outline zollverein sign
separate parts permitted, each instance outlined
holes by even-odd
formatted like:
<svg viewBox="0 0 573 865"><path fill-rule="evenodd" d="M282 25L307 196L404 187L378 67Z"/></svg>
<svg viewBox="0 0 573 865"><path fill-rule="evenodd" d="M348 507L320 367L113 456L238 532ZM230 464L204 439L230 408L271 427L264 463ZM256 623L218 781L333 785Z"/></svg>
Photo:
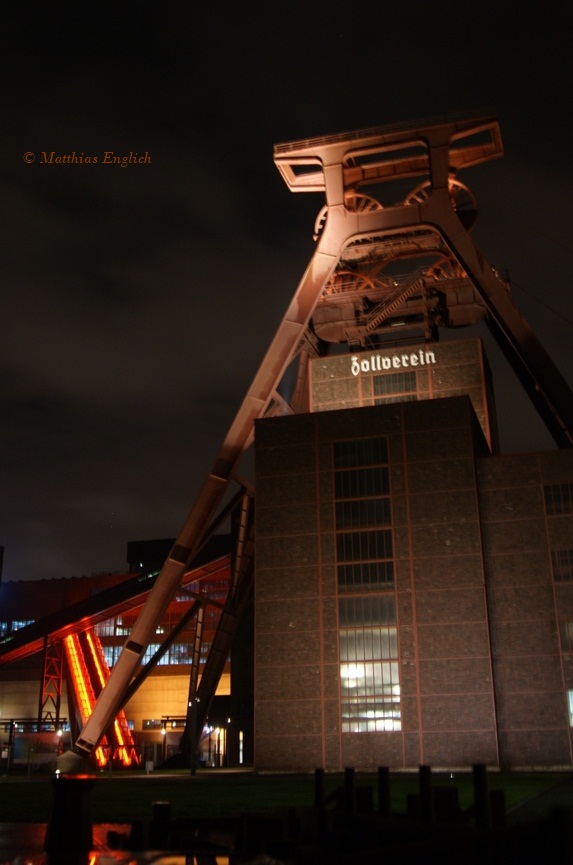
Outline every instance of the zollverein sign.
<svg viewBox="0 0 573 865"><path fill-rule="evenodd" d="M390 356L386 355L374 354L369 357L355 355L351 356L351 371L354 376L358 376L361 372L366 373L395 369L423 366L436 363L435 355L433 351L425 351L420 349L416 352L395 354Z"/></svg>

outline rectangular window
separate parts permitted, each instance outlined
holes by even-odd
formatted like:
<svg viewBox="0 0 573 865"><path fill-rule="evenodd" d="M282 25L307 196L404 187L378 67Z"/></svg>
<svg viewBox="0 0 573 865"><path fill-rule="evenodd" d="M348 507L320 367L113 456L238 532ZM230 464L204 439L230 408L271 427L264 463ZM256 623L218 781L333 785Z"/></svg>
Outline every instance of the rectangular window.
<svg viewBox="0 0 573 865"><path fill-rule="evenodd" d="M553 484L544 487L545 498L546 514L550 516L555 515L569 514L573 513L573 484Z"/></svg>
<svg viewBox="0 0 573 865"><path fill-rule="evenodd" d="M34 624L34 620L13 620L9 627L10 632L15 632L28 626Z"/></svg>
<svg viewBox="0 0 573 865"><path fill-rule="evenodd" d="M569 721L569 725L573 728L573 690L568 690L567 693L568 705Z"/></svg>
<svg viewBox="0 0 573 865"><path fill-rule="evenodd" d="M336 501L336 523L337 529L346 529L358 527L381 526L389 525L391 518L390 501L389 497L385 498L340 501Z"/></svg>
<svg viewBox="0 0 573 865"><path fill-rule="evenodd" d="M333 448L338 589L343 592L364 590L371 591L390 588L393 584L393 542L391 528L391 510L387 442L383 436L356 440L335 442Z"/></svg>
<svg viewBox="0 0 573 865"><path fill-rule="evenodd" d="M388 471L387 467L356 468L349 470L335 472L335 494L337 499L359 498L371 496L380 496L389 493Z"/></svg>
<svg viewBox="0 0 573 865"><path fill-rule="evenodd" d="M341 598L339 602L340 626L340 664L342 732L381 732L401 729L400 689L397 656L397 635L394 597L390 595L367 597Z"/></svg>
<svg viewBox="0 0 573 865"><path fill-rule="evenodd" d="M384 588L393 588L394 582L393 561L386 562L358 562L350 564L338 565L338 592L375 591Z"/></svg>
<svg viewBox="0 0 573 865"><path fill-rule="evenodd" d="M116 636L129 636L133 627L134 622L127 623L123 621L121 617L118 617L116 624Z"/></svg>
<svg viewBox="0 0 573 865"><path fill-rule="evenodd" d="M111 670L115 664L120 654L122 646L102 646L104 655L108 668Z"/></svg>
<svg viewBox="0 0 573 865"><path fill-rule="evenodd" d="M337 556L338 562L387 559L392 557L392 533L388 530L367 530L365 531L344 532L337 535Z"/></svg>
<svg viewBox="0 0 573 865"><path fill-rule="evenodd" d="M335 469L350 467L374 465L384 464L388 462L387 447L387 443L385 438L378 437L347 441L334 442L334 465Z"/></svg>
<svg viewBox="0 0 573 865"><path fill-rule="evenodd" d="M560 634L561 648L564 653L569 653L573 652L573 622L566 622L562 621L560 624Z"/></svg>
<svg viewBox="0 0 573 865"><path fill-rule="evenodd" d="M573 581L573 550L552 550L551 553L553 576L554 582L564 582Z"/></svg>
<svg viewBox="0 0 573 865"><path fill-rule="evenodd" d="M168 657L168 664L190 664L192 656L192 647L185 643L175 643L169 648Z"/></svg>
<svg viewBox="0 0 573 865"><path fill-rule="evenodd" d="M415 372L404 372L401 373L373 376L374 396L374 404L383 404L399 402L417 401L417 393L417 381Z"/></svg>
<svg viewBox="0 0 573 865"><path fill-rule="evenodd" d="M159 650L161 648L159 644L155 644L151 643L146 648L141 658L140 664L144 665L150 662L155 655ZM163 655L157 662L158 666L168 665L169 660L167 655Z"/></svg>
<svg viewBox="0 0 573 865"><path fill-rule="evenodd" d="M342 732L351 733L401 730L401 712L395 598L393 591L393 547L387 442L385 438L376 437L353 441L335 442L333 450L335 502L336 549L339 602L339 641Z"/></svg>
<svg viewBox="0 0 573 865"><path fill-rule="evenodd" d="M100 637L104 637L115 636L115 624L116 620L112 618L95 624L94 629L95 634Z"/></svg>

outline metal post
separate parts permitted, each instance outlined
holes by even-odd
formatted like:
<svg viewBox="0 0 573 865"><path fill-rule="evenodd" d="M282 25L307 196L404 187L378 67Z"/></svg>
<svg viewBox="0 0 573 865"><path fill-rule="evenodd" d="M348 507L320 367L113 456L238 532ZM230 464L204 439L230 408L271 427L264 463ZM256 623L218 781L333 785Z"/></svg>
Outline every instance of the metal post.
<svg viewBox="0 0 573 865"><path fill-rule="evenodd" d="M489 828L491 821L489 798L487 783L486 765L481 764L476 764L473 768L473 775L474 797L476 826L480 828Z"/></svg>
<svg viewBox="0 0 573 865"><path fill-rule="evenodd" d="M324 808L325 804L325 776L324 769L318 767L315 771L314 800L315 807L320 808Z"/></svg>
<svg viewBox="0 0 573 865"><path fill-rule="evenodd" d="M385 818L390 817L391 812L390 799L390 790L389 771L388 767L378 767L378 810L381 817Z"/></svg>
<svg viewBox="0 0 573 865"><path fill-rule="evenodd" d="M191 775L195 775L197 767L197 699L193 697L191 701L190 710L190 729L191 727L190 736L190 767Z"/></svg>
<svg viewBox="0 0 573 865"><path fill-rule="evenodd" d="M422 819L431 821L433 817L432 783L430 766L424 765L419 766L419 782L420 808Z"/></svg>
<svg viewBox="0 0 573 865"><path fill-rule="evenodd" d="M344 773L344 788L345 808L348 813L354 813L355 811L356 800L355 795L355 772L354 768L346 767Z"/></svg>
<svg viewBox="0 0 573 865"><path fill-rule="evenodd" d="M92 776L59 775L51 781L54 796L52 812L46 835L45 848L49 865L78 865L85 862L93 846L90 796L96 779Z"/></svg>

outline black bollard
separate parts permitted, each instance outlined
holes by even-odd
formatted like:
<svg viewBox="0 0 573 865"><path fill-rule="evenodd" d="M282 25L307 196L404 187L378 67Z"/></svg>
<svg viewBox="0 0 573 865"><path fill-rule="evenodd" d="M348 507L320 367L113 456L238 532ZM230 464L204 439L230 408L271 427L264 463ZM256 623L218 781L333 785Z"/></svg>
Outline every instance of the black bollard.
<svg viewBox="0 0 573 865"><path fill-rule="evenodd" d="M93 848L93 838L91 816L91 792L96 780L95 776L81 775L69 775L63 774L52 779L53 801L51 817L47 827L44 849L47 855L48 865L86 865L90 852Z"/></svg>
<svg viewBox="0 0 573 865"><path fill-rule="evenodd" d="M475 807L475 823L476 827L484 829L490 827L491 821L490 805L487 784L486 766L482 764L476 764L473 768L474 803Z"/></svg>
<svg viewBox="0 0 573 865"><path fill-rule="evenodd" d="M325 773L323 768L317 768L315 771L314 794L314 801L317 817L317 825L318 835L322 843L326 839L328 831L328 823L326 803L325 780Z"/></svg>
<svg viewBox="0 0 573 865"><path fill-rule="evenodd" d="M378 811L381 817L386 818L391 817L390 790L390 777L388 767L378 767Z"/></svg>
<svg viewBox="0 0 573 865"><path fill-rule="evenodd" d="M315 808L325 808L325 776L324 769L318 767L315 771L314 800Z"/></svg>
<svg viewBox="0 0 573 865"><path fill-rule="evenodd" d="M354 768L345 768L344 773L344 808L349 813L354 813L356 809L355 780L355 772Z"/></svg>
<svg viewBox="0 0 573 865"><path fill-rule="evenodd" d="M422 820L429 821L433 821L433 802L432 789L431 768L426 765L420 765L419 770L419 784L420 806L420 815Z"/></svg>
<svg viewBox="0 0 573 865"><path fill-rule="evenodd" d="M153 849L162 850L168 849L169 843L171 816L171 803L168 801L154 801L152 808L152 819L150 835L150 839Z"/></svg>

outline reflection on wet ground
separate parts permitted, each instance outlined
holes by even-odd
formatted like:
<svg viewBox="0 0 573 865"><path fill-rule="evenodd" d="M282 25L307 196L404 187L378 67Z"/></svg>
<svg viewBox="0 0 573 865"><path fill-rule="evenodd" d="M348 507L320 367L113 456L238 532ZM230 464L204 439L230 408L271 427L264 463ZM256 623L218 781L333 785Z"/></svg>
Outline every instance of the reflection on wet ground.
<svg viewBox="0 0 573 865"><path fill-rule="evenodd" d="M194 865L198 860L195 854L171 852L151 851L132 852L115 848L115 843L130 835L131 826L127 824L95 824L93 828L93 851L85 856L85 860L80 859L75 865L152 865ZM60 865L60 863L52 863L44 851L47 825L42 823L32 823L12 824L0 823L0 865ZM199 858L201 862L210 865L229 865L229 855L200 854Z"/></svg>

